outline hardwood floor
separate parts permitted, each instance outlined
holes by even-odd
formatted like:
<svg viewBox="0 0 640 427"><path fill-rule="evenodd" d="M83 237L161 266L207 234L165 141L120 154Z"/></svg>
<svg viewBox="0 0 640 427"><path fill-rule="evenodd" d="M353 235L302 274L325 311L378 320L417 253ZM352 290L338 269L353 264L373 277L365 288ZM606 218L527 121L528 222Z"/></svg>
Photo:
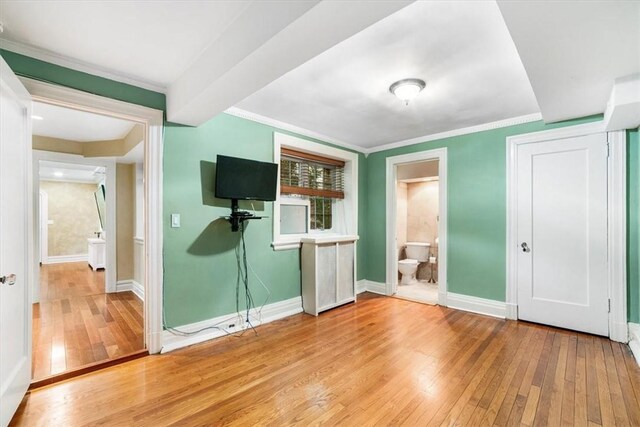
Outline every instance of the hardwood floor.
<svg viewBox="0 0 640 427"><path fill-rule="evenodd" d="M379 425L537 425L640 425L640 371L627 346L598 337L523 322L507 321L398 299L362 294L356 304L344 306L314 317L300 314L258 328L259 336L247 331L240 337L226 337L163 355L151 356L31 392L23 401L11 425L134 425L139 426L194 425L343 425L354 426Z"/></svg>
<svg viewBox="0 0 640 427"><path fill-rule="evenodd" d="M32 379L38 380L98 362L105 361L142 350L144 346L143 333L143 303L131 292L104 294L104 271L93 272L84 262L45 265L41 267L41 302L33 305L33 350Z"/></svg>

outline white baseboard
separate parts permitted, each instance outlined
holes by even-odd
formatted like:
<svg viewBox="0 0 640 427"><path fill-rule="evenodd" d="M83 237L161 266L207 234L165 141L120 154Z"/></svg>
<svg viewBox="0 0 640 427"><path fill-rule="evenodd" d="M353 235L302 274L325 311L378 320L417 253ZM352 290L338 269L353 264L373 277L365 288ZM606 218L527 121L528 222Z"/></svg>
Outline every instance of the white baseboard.
<svg viewBox="0 0 640 427"><path fill-rule="evenodd" d="M512 320L517 320L518 318L518 313L517 304L511 303L507 303L505 304L506 308L506 318Z"/></svg>
<svg viewBox="0 0 640 427"><path fill-rule="evenodd" d="M634 323L628 323L629 339L629 346L639 366L640 366L640 324Z"/></svg>
<svg viewBox="0 0 640 427"><path fill-rule="evenodd" d="M365 292L366 291L382 295L386 295L386 284L363 279L363 280L358 281L357 286L357 293Z"/></svg>
<svg viewBox="0 0 640 427"><path fill-rule="evenodd" d="M180 332L191 333L206 328L211 328L195 334L184 336L168 330L163 330L163 345L161 353L164 353L223 336L230 332L238 332L250 327L241 316L229 314L182 326L176 327ZM299 296L290 299L270 304L263 307L261 314L257 311L260 309L252 309L250 313L251 322L254 327L287 317L302 312L302 298ZM215 326L224 327L225 330L212 328Z"/></svg>
<svg viewBox="0 0 640 427"><path fill-rule="evenodd" d="M144 287L139 283L133 280L121 280L116 283L116 292L132 291L141 301L144 301Z"/></svg>
<svg viewBox="0 0 640 427"><path fill-rule="evenodd" d="M43 260L42 264L57 264L61 263L82 262L88 262L88 254L77 254L73 255L50 256L45 260Z"/></svg>
<svg viewBox="0 0 640 427"><path fill-rule="evenodd" d="M507 316L507 308L505 303L503 302L448 292L447 297L447 307L485 315L505 319Z"/></svg>

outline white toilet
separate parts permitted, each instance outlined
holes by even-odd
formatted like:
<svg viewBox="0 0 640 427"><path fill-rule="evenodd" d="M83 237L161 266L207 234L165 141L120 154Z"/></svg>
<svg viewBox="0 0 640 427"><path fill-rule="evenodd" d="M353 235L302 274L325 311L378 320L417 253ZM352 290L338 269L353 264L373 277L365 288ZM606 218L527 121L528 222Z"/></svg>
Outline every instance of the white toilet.
<svg viewBox="0 0 640 427"><path fill-rule="evenodd" d="M414 283L416 280L416 275L419 263L428 261L429 255L430 243L416 242L406 242L405 251L407 258L402 260L398 261L398 267L399 271L402 275L400 285L408 285Z"/></svg>

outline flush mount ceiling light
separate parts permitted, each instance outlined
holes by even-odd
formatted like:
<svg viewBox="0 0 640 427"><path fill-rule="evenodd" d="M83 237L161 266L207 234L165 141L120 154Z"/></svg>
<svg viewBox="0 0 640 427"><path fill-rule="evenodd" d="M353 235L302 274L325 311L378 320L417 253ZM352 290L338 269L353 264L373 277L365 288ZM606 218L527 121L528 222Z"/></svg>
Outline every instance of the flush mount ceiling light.
<svg viewBox="0 0 640 427"><path fill-rule="evenodd" d="M30 117L34 120L43 120L43 117L37 115L33 115Z"/></svg>
<svg viewBox="0 0 640 427"><path fill-rule="evenodd" d="M389 91L400 99L404 101L407 106L409 101L413 99L425 88L426 84L423 80L415 78L409 78L400 80L394 83L389 87Z"/></svg>

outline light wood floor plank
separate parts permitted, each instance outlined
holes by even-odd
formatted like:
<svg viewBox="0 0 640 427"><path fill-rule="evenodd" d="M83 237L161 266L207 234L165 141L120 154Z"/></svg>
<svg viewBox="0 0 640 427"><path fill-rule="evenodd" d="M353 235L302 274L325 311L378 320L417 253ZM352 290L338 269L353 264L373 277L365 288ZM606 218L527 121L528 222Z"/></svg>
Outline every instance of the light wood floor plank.
<svg viewBox="0 0 640 427"><path fill-rule="evenodd" d="M108 360L144 349L142 302L131 292L104 294L104 271L92 271L85 262L41 265L41 301L34 305L32 378L35 381L94 363Z"/></svg>
<svg viewBox="0 0 640 427"><path fill-rule="evenodd" d="M252 426L312 425L345 426L397 425L495 425L502 426L546 424L600 425L609 421L606 414L601 418L600 407L610 406L612 424L638 425L640 401L638 397L640 370L626 347L602 338L528 323L503 320L364 293L356 303L331 310L316 317L300 314L256 328L258 335L249 332L239 336L225 337L163 355L150 356L33 391L23 401L11 425L73 426L96 425L176 426L209 425ZM99 315L107 325L134 315L126 308L127 299L106 310L86 305L78 317L71 316L74 334L83 335L76 320L81 318L90 340L95 337L87 331L92 318ZM112 332L106 326L97 331L103 342ZM126 333L117 331L112 340ZM102 313L113 313L109 321ZM101 350L92 346L94 356ZM55 307L62 315L63 305Z"/></svg>

